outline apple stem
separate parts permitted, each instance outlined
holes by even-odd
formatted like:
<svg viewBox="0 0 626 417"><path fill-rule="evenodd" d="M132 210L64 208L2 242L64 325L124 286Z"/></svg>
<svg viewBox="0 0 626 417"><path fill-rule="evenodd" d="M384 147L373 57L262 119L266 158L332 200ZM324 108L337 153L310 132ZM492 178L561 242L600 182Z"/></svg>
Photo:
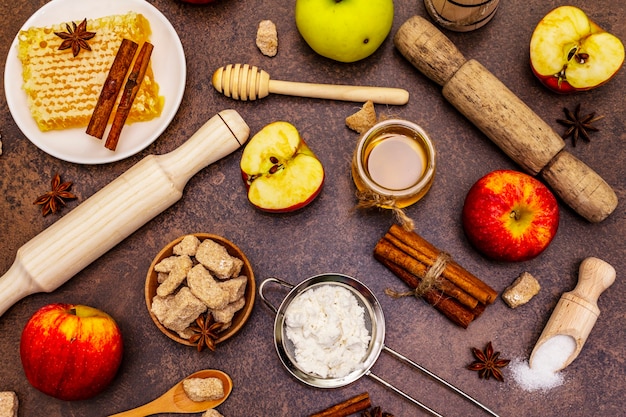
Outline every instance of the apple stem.
<svg viewBox="0 0 626 417"><path fill-rule="evenodd" d="M512 218L516 220L518 220L520 219L520 215L519 211L515 210L512 210L510 214L510 218Z"/></svg>

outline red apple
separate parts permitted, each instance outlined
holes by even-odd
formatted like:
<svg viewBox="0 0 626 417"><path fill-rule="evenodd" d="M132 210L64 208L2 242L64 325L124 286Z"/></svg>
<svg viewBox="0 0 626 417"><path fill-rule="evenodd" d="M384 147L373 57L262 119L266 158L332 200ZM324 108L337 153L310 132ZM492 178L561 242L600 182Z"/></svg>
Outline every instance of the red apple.
<svg viewBox="0 0 626 417"><path fill-rule="evenodd" d="M88 306L57 303L42 307L30 318L23 330L20 345L20 355L25 374L31 385L46 394L62 400L81 400L91 398L105 389L113 379L116 374L122 359L123 347L121 332L113 318L104 312Z"/></svg>
<svg viewBox="0 0 626 417"><path fill-rule="evenodd" d="M310 203L320 193L325 177L324 169L321 163L302 138L297 129L290 123L283 121L277 121L266 126L250 139L242 154L240 165L242 176L247 188L249 201L256 207L264 211L273 212L287 212L299 209Z"/></svg>
<svg viewBox="0 0 626 417"><path fill-rule="evenodd" d="M533 72L543 84L552 90L559 93L567 93L588 90L599 86L610 80L618 71L621 67L625 56L624 47L620 39L604 30L592 21L588 17L581 9L571 6L560 6L548 13L537 25L532 35L530 43L530 61Z"/></svg>
<svg viewBox="0 0 626 417"><path fill-rule="evenodd" d="M559 208L555 197L548 188L532 176L512 170L496 170L479 179L470 189L465 200L462 213L462 223L469 242L480 252L492 260L513 262L529 260L537 256L547 248L557 232L559 220Z"/></svg>

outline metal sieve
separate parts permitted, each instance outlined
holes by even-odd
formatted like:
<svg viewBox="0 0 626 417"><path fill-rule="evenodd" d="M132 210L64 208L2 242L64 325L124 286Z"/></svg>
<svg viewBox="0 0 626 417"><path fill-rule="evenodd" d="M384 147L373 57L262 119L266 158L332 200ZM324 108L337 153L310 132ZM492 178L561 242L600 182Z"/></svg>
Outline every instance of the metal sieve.
<svg viewBox="0 0 626 417"><path fill-rule="evenodd" d="M275 313L274 334L274 344L279 357L284 366L295 378L308 385L319 388L335 388L347 385L365 375L380 383L397 394L435 416L443 416L371 372L371 368L374 364L383 350L395 358L419 370L473 403L494 417L499 417L494 412L467 394L428 370L388 347L384 345L385 331L385 321L381 306L374 294L361 282L349 276L336 273L325 273L308 278L295 286L283 280L273 277L265 279L258 287L259 296L266 305ZM325 285L340 286L349 290L356 298L359 304L364 310L365 325L371 337L367 352L365 356L355 369L345 376L336 378L324 378L318 375L304 371L298 364L296 360L294 345L286 336L285 313L292 302L304 292ZM291 289L277 309L267 298L264 290L268 284L275 284Z"/></svg>

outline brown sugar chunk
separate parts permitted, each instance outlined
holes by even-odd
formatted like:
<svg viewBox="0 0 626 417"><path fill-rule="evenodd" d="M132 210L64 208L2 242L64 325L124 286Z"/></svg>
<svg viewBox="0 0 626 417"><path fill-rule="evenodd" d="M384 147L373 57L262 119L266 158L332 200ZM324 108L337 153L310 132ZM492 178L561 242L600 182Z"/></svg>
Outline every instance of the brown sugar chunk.
<svg viewBox="0 0 626 417"><path fill-rule="evenodd" d="M278 38L276 26L271 20L263 20L259 23L256 38L256 44L262 54L270 57L274 57L277 53L278 49Z"/></svg>
<svg viewBox="0 0 626 417"><path fill-rule="evenodd" d="M193 295L188 287L183 287L174 295L169 295L165 297L155 296L152 302L151 311L157 318L162 325L171 330L178 332L185 330L198 316L207 310L207 306L203 302Z"/></svg>
<svg viewBox="0 0 626 417"><path fill-rule="evenodd" d="M204 414L203 413L201 417L224 417L220 412L214 409L208 409Z"/></svg>
<svg viewBox="0 0 626 417"><path fill-rule="evenodd" d="M191 257L195 255L197 249L201 242L196 236L192 235L187 235L176 245L173 248L173 255L186 255Z"/></svg>
<svg viewBox="0 0 626 417"><path fill-rule="evenodd" d="M235 301L227 305L221 309L210 309L211 313L215 321L219 323L231 323L235 313L243 308L245 304L245 298L240 298Z"/></svg>
<svg viewBox="0 0 626 417"><path fill-rule="evenodd" d="M347 117L345 120L347 127L361 134L364 133L372 127L376 123L377 119L373 101L367 101L360 110L353 114Z"/></svg>
<svg viewBox="0 0 626 417"><path fill-rule="evenodd" d="M155 271L160 272L168 272L167 276L157 288L157 295L164 297L174 292L186 278L188 271L193 267L193 262L190 257L186 255L169 257L155 266ZM167 261L165 266L159 266L165 261ZM162 271L159 269L169 269L169 271L164 270Z"/></svg>
<svg viewBox="0 0 626 417"><path fill-rule="evenodd" d="M189 271L187 278L187 284L192 293L206 305L209 309L220 309L225 307L229 301L229 295L228 291L224 290L212 276L208 270L203 265L198 264Z"/></svg>
<svg viewBox="0 0 626 417"><path fill-rule="evenodd" d="M515 308L527 303L531 299L540 291L540 283L528 272L523 272L512 284L503 291L502 296L503 299L510 308Z"/></svg>
<svg viewBox="0 0 626 417"><path fill-rule="evenodd" d="M205 239L198 247L196 254L196 260L206 267L210 272L218 278L223 280L238 276L243 265L243 261L230 255L224 246L210 239Z"/></svg>
<svg viewBox="0 0 626 417"><path fill-rule="evenodd" d="M183 389L186 395L193 401L199 402L213 400L218 400L224 397L225 393L223 383L221 379L213 377L207 378L188 378L183 381Z"/></svg>
<svg viewBox="0 0 626 417"><path fill-rule="evenodd" d="M19 402L16 393L12 391L4 391L0 393L0 417L18 417L18 406Z"/></svg>
<svg viewBox="0 0 626 417"><path fill-rule="evenodd" d="M229 303L236 301L244 296L247 283L247 277L241 274L239 277L224 281L218 283L219 286L228 293L228 299Z"/></svg>

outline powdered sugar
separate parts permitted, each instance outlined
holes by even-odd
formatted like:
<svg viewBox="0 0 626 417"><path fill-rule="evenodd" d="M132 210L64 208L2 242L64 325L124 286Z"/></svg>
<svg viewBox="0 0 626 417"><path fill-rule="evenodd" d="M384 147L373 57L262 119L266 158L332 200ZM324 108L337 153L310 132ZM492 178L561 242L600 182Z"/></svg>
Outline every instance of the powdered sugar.
<svg viewBox="0 0 626 417"><path fill-rule="evenodd" d="M324 378L339 378L345 376L355 369L364 358L371 338L365 325L364 308L360 306L355 296L346 288L335 285L323 285L308 290L296 297L291 303L285 312L286 334L288 339L294 344L296 363L306 372L316 374Z"/></svg>

